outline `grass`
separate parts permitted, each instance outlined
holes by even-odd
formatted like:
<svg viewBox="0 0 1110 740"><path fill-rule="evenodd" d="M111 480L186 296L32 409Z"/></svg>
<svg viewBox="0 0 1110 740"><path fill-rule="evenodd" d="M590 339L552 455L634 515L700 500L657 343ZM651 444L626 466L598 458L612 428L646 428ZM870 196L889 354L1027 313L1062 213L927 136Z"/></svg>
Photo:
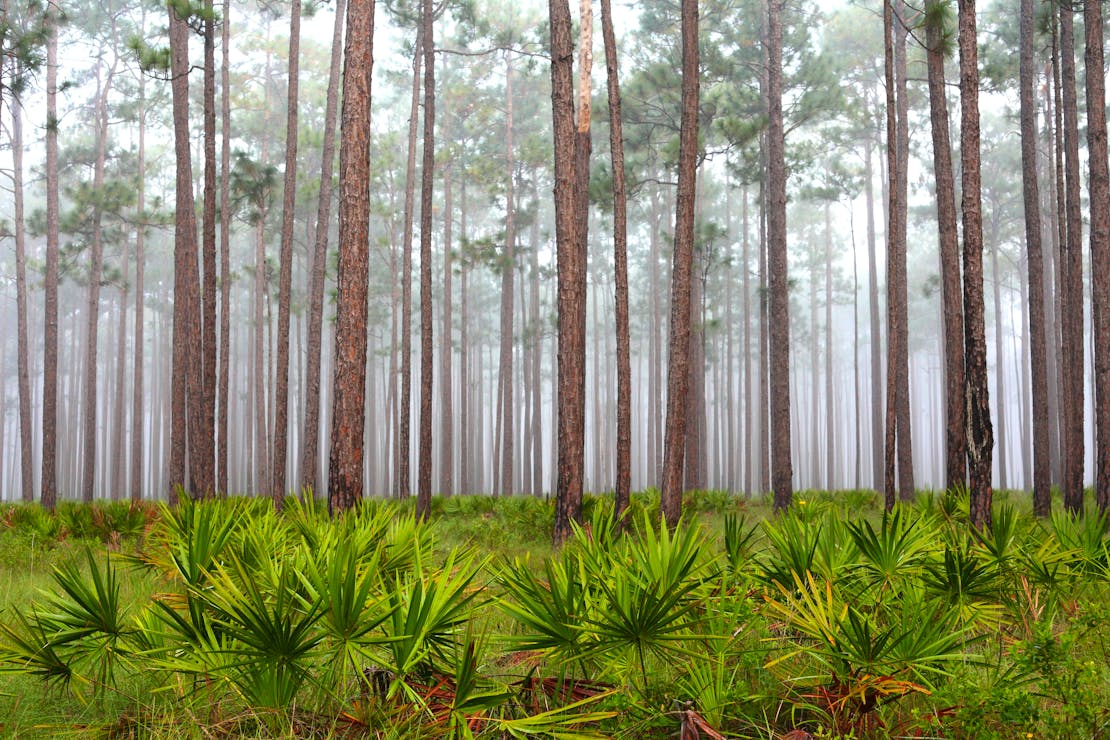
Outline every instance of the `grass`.
<svg viewBox="0 0 1110 740"><path fill-rule="evenodd" d="M0 737L675 737L779 737L796 728L820 737L1100 737L1110 729L1110 548L1106 523L1095 516L1034 521L1021 494L999 494L993 531L975 538L966 523L966 497L931 492L889 518L874 491L798 492L790 514L775 518L766 503L711 491L686 496L687 523L672 536L656 530L657 492L634 495L632 537L612 532L606 498L587 498L585 528L560 552L548 544L553 509L541 499L436 498L429 525L412 526L410 505L371 504L358 517L332 523L314 506L275 516L265 500L237 500L195 507L174 526L154 507L66 505L53 517L32 506L0 510ZM17 640L37 635L71 671L68 682L47 683L26 671L46 654ZM118 579L118 603L112 599L111 575Z"/></svg>

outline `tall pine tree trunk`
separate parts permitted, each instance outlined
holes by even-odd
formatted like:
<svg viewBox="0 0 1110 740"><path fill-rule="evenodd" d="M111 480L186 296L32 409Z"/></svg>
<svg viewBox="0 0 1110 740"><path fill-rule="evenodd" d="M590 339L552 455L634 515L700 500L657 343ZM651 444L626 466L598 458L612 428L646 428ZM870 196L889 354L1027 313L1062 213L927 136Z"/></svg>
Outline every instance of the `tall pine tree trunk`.
<svg viewBox="0 0 1110 740"><path fill-rule="evenodd" d="M691 330L693 319L691 300L694 241L694 228L698 142L699 58L698 0L681 0L681 17L682 97L672 285L667 400L661 503L662 515L668 527L676 526L682 514L682 480L688 411L686 407L689 378Z"/></svg>
<svg viewBox="0 0 1110 740"><path fill-rule="evenodd" d="M220 174L220 331L216 432L217 443L216 456L216 493L226 495L229 489L229 427L230 353L231 349L230 334L231 295L230 242L231 217L230 192L230 0L224 0L221 23L221 134Z"/></svg>
<svg viewBox="0 0 1110 740"><path fill-rule="evenodd" d="M963 316L956 207L944 70L944 30L940 25L941 19L926 16L928 78L940 255L942 279L942 295L944 338L944 369L946 413L945 455L946 465L945 484L948 489L964 488L967 479L966 436L965 423L966 409L963 342Z"/></svg>
<svg viewBox="0 0 1110 740"><path fill-rule="evenodd" d="M1034 49L1034 0L1021 0L1020 19L1020 118L1023 195L1028 274L1028 293L1031 376L1033 452L1033 502L1035 515L1045 517L1050 513L1051 499L1049 420L1046 336L1045 327L1044 266L1042 241L1041 206L1037 162L1037 128L1036 121Z"/></svg>
<svg viewBox="0 0 1110 740"><path fill-rule="evenodd" d="M768 97L769 101L768 140L768 246L770 309L770 348L773 366L780 369L771 376L772 480L775 510L782 511L792 503L791 429L789 376L785 369L790 367L789 288L787 269L786 196L786 178L782 100L783 84L782 0L768 0Z"/></svg>
<svg viewBox="0 0 1110 740"><path fill-rule="evenodd" d="M422 33L418 33L414 51L413 80L409 116L402 246L401 297L401 393L399 404L400 419L397 454L398 468L396 475L398 497L405 498L411 494L410 472L411 456L410 452L412 352L411 348L412 302L411 290L412 276L412 249L417 123L418 118L420 74L423 61L422 50Z"/></svg>
<svg viewBox="0 0 1110 740"><path fill-rule="evenodd" d="M286 135L282 222L279 263L278 308L278 328L276 365L274 442L271 493L275 508L281 510L286 492L286 475L288 443L290 306L292 289L293 235L295 204L297 161L299 56L301 0L292 0L290 12L290 29L288 59Z"/></svg>
<svg viewBox="0 0 1110 740"><path fill-rule="evenodd" d="M16 268L17 338L17 362L19 417L20 478L21 500L28 503L34 500L31 395L29 363L30 354L28 324L28 310L26 272L26 247L24 213L23 174L23 149L21 101L12 89L8 100L11 119L10 139L12 148L15 246ZM15 75L22 75L22 65L17 65ZM4 424L4 417L0 413L0 425ZM0 445L0 456L5 451Z"/></svg>
<svg viewBox="0 0 1110 740"><path fill-rule="evenodd" d="M1074 38L1073 9L1062 4L1059 10L1063 135L1065 225L1061 265L1064 275L1062 297L1062 335L1064 370L1065 425L1063 458L1065 471L1063 485L1064 506L1068 511L1077 512L1083 509L1084 432L1083 425L1084 412L1082 244L1082 226L1078 140L1078 122Z"/></svg>
<svg viewBox="0 0 1110 740"><path fill-rule="evenodd" d="M501 415L498 420L501 447L495 450L495 455L500 455L499 471L501 476L497 482L501 495L510 497L513 493L514 441L513 404L513 355L512 340L514 328L513 298L515 263L515 169L513 135L512 65L510 56L506 56L505 82L506 118L505 130L507 166L505 240L501 261L501 278L498 386L500 394L496 403Z"/></svg>
<svg viewBox="0 0 1110 740"><path fill-rule="evenodd" d="M369 161L371 78L373 60L374 0L350 0L347 10L347 36L344 53L340 158L339 244L333 411L329 465L328 498L329 511L345 510L355 505L363 497L363 432L365 424L365 380L367 351L369 203L370 177Z"/></svg>
<svg viewBox="0 0 1110 740"><path fill-rule="evenodd" d="M606 62L611 154L613 179L613 217L617 367L617 437L614 515L619 523L629 502L631 479L631 374L628 293L627 240L627 199L625 181L623 127L617 55L610 0L601 0L601 19Z"/></svg>
<svg viewBox="0 0 1110 740"><path fill-rule="evenodd" d="M335 154L335 135L338 95L342 57L343 24L346 0L337 0L336 4L324 123L321 180L314 234L308 312L308 360L306 374L305 424L302 466L302 487L318 490L320 477L318 471L320 428L320 402L324 292L332 193L332 182Z"/></svg>
<svg viewBox="0 0 1110 740"><path fill-rule="evenodd" d="M571 521L580 521L583 482L585 370L586 245L580 240L575 199L575 135L572 72L573 46L571 35L571 17L567 0L549 0L554 158L554 202L558 283L557 288L557 431L558 473L553 540L558 545L571 534Z"/></svg>
<svg viewBox="0 0 1110 740"><path fill-rule="evenodd" d="M419 429L418 485L416 508L416 518L426 520L430 514L431 499L432 457L433 338L434 328L432 313L432 206L434 167L435 77L432 0L424 0L422 14L423 28L424 84L423 147L421 184L421 243L420 298L421 324L421 389Z"/></svg>
<svg viewBox="0 0 1110 740"><path fill-rule="evenodd" d="M1100 511L1104 513L1110 508L1110 276L1106 273L1110 262L1110 173L1108 169L1105 75L1100 73L1104 68L1102 4L1089 0L1084 4L1086 77L1088 158L1089 166L1089 193L1091 220L1090 234L1092 307L1093 319L1096 444L1095 470L1096 498Z"/></svg>
<svg viewBox="0 0 1110 740"><path fill-rule="evenodd" d="M960 62L962 210L964 232L964 276L965 354L967 385L968 462L970 489L970 514L972 525L980 529L989 529L991 522L991 485L993 434L989 408L984 308L982 253L983 249L981 195L979 118L978 96L977 30L974 0L959 0L959 40Z"/></svg>

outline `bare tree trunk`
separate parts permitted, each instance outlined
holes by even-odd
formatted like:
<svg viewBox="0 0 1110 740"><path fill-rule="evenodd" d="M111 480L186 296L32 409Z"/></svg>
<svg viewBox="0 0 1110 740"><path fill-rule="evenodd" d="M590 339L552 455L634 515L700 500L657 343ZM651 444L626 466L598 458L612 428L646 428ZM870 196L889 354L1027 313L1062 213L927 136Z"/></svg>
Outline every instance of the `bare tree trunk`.
<svg viewBox="0 0 1110 740"><path fill-rule="evenodd" d="M369 161L371 82L373 58L374 0L351 0L347 9L347 38L345 43L340 154L339 251L333 419L331 439L328 503L330 512L349 509L363 497L363 432L365 425L365 385L368 315Z"/></svg>
<svg viewBox="0 0 1110 740"><path fill-rule="evenodd" d="M204 0L203 43L203 147L204 151L203 190L201 305L202 339L202 415L196 422L201 425L206 439L206 454L203 465L207 469L213 471L215 449L217 378L217 331L216 204L216 187L215 26L215 14L213 0ZM215 494L215 476L211 485L201 491L202 495L209 496Z"/></svg>
<svg viewBox="0 0 1110 740"><path fill-rule="evenodd" d="M1089 1L1084 4L1087 114L1087 127L1089 174L1088 181L1091 219L1090 240L1092 273L1091 284L1093 321L1096 445L1095 474L1097 503L1101 512L1106 513L1110 506L1110 278L1106 268L1110 263L1110 175L1108 171L1105 76L1099 73L1104 69L1102 4Z"/></svg>
<svg viewBox="0 0 1110 740"><path fill-rule="evenodd" d="M432 313L432 259L431 252L432 230L432 205L434 166L435 78L432 0L424 0L422 16L423 25L424 83L423 146L421 189L421 265L420 288L421 320L421 382L418 484L416 518L426 520L430 514L431 498L432 456L433 335L434 329Z"/></svg>
<svg viewBox="0 0 1110 740"><path fill-rule="evenodd" d="M691 300L694 241L694 223L698 148L699 52L698 5L696 0L681 0L682 98L672 286L667 399L661 506L663 517L668 527L676 526L682 514L682 479L688 411L686 407L689 378L691 327L693 320Z"/></svg>
<svg viewBox="0 0 1110 740"><path fill-rule="evenodd" d="M539 219L533 219L531 231L531 242L532 246L531 263L532 276L530 295L530 311L533 329L531 339L533 361L531 369L532 373L531 391L532 395L532 457L533 493L537 496L544 494L543 459L543 411L541 383L542 379L543 343L543 321L540 311L540 286L538 253L539 249ZM532 197L535 204L539 202L536 183L533 179Z"/></svg>
<svg viewBox="0 0 1110 740"><path fill-rule="evenodd" d="M755 419L751 359L752 350L751 341L750 237L749 226L749 198L748 187L745 182L742 191L742 287L744 314L742 359L743 367L743 379L744 427L742 458L744 462L744 494L749 497L753 490L753 472L755 467L752 455L753 420Z"/></svg>
<svg viewBox="0 0 1110 740"><path fill-rule="evenodd" d="M998 260L997 218L992 218L992 238L991 261L993 284L993 301L996 327L995 338L995 363L996 391L998 399L995 437L997 444L999 471L999 482L1002 490L1010 489L1008 469L1008 454L1007 447L1009 435L1007 429L1006 394L1003 351L1004 349L1001 300L1001 277Z"/></svg>
<svg viewBox="0 0 1110 740"><path fill-rule="evenodd" d="M506 55L505 83L506 117L506 149L507 163L505 243L500 266L501 271L500 322L498 379L499 394L497 405L500 412L498 424L501 447L495 449L495 455L501 455L498 468L500 475L499 483L500 495L513 496L514 425L513 420L513 369L512 340L514 328L514 303L515 241L515 166L513 146L513 104L511 56Z"/></svg>
<svg viewBox="0 0 1110 740"><path fill-rule="evenodd" d="M1064 506L1068 511L1077 512L1083 510L1084 429L1083 336L1082 227L1078 146L1078 121L1074 48L1073 10L1068 5L1060 5L1061 70L1064 158L1065 237L1062 242L1065 254L1060 264L1064 274L1062 297L1063 322L1062 331L1064 370L1064 393L1067 421L1065 426L1063 459L1065 470L1063 485Z"/></svg>
<svg viewBox="0 0 1110 740"><path fill-rule="evenodd" d="M286 136L281 239L279 261L277 358L276 363L274 446L271 485L271 495L276 510L283 508L286 485L288 438L290 309L292 288L292 248L296 189L298 120L298 100L301 0L292 0L290 11L290 29L288 59Z"/></svg>
<svg viewBox="0 0 1110 740"><path fill-rule="evenodd" d="M453 261L452 256L453 200L452 180L454 159L447 161L444 171L443 247L444 251L442 314L442 350L440 360L441 393L440 458L441 462L440 495L447 497L453 495L455 475L454 432L455 423L453 401L452 358L453 353L452 282ZM452 136L447 130L443 139L450 141Z"/></svg>
<svg viewBox="0 0 1110 740"><path fill-rule="evenodd" d="M411 459L410 448L412 352L411 348L412 300L411 292L412 274L412 246L415 176L416 145L420 76L423 61L422 50L422 33L418 33L414 51L413 78L409 123L404 218L402 270L401 367L400 428L398 441L399 467L397 474L397 497L406 498L411 494L410 473Z"/></svg>
<svg viewBox="0 0 1110 740"><path fill-rule="evenodd" d="M786 203L786 179L782 101L782 0L768 0L768 90L769 108L768 131L768 244L770 311L770 350L773 355L773 365L778 368L790 368L789 304L787 264ZM781 511L790 506L792 499L792 483L790 393L788 372L778 371L771 377L772 483L775 510Z"/></svg>
<svg viewBox="0 0 1110 740"><path fill-rule="evenodd" d="M136 246L135 261L136 265L135 288L135 313L132 410L130 498L134 503L143 500L144 448L144 363L145 253L146 218L145 207L145 149L146 117L145 78L141 76L139 82L139 90L137 174L137 193L136 208L138 223L135 236ZM142 22L145 28L145 14ZM153 412L151 418L153 429Z"/></svg>
<svg viewBox="0 0 1110 740"><path fill-rule="evenodd" d="M1041 206L1037 166L1037 127L1036 122L1034 48L1034 15L1033 0L1022 0L1020 12L1020 112L1023 195L1028 274L1029 342L1032 378L1033 486L1034 514L1044 517L1050 514L1051 496L1049 422L1043 255L1042 241Z"/></svg>
<svg viewBox="0 0 1110 740"><path fill-rule="evenodd" d="M946 411L946 473L945 484L948 489L962 488L966 485L967 469L965 416L966 412L963 340L964 333L956 207L944 72L944 30L927 21L928 71L934 170L936 190L942 286L944 337L944 368Z"/></svg>
<svg viewBox="0 0 1110 740"><path fill-rule="evenodd" d="M576 178L574 115L573 104L571 19L567 0L549 0L554 158L554 189L558 286L557 430L558 472L553 541L560 545L571 533L571 521L581 521L581 511L584 439L585 367L584 363L585 331L586 245L580 240L574 190Z"/></svg>
<svg viewBox="0 0 1110 740"><path fill-rule="evenodd" d="M26 251L23 184L23 149L21 100L14 90L10 90L9 105L11 116L11 126L10 139L12 147L16 280L17 326L17 365L19 409L20 469L21 500L28 503L34 500L31 395L29 361L30 357L26 273ZM17 65L15 74L19 75L23 73L22 65ZM4 416L0 412L0 425L4 424ZM0 445L0 455L4 454L4 447Z"/></svg>
<svg viewBox="0 0 1110 740"><path fill-rule="evenodd" d="M968 450L971 522L975 528L988 529L991 525L991 482L993 435L989 408L984 310L982 257L982 221L980 183L980 155L977 48L975 0L959 0L959 38L960 60L962 205L964 232L964 288L966 372L967 376Z"/></svg>
<svg viewBox="0 0 1110 740"><path fill-rule="evenodd" d="M877 244L874 211L872 152L871 143L869 139L865 146L865 195L867 214L870 335L871 405L871 440L873 467L873 487L877 490L883 486L885 464L882 421L883 413L882 337L880 319L877 260Z"/></svg>
<svg viewBox="0 0 1110 740"><path fill-rule="evenodd" d="M335 155L335 128L338 104L338 92L342 59L343 23L346 0L337 0L335 12L324 124L321 181L313 245L312 269L309 293L308 340L308 361L306 373L305 434L302 463L302 487L319 490L318 468L320 429L320 400L324 288L332 193L332 179Z"/></svg>
<svg viewBox="0 0 1110 740"><path fill-rule="evenodd" d="M189 467L194 493L204 494L211 490L211 446L206 444L203 420L203 396L200 289L199 281L188 110L188 41L190 32L187 21L171 7L169 11L173 109L176 167L175 261L173 331L172 427L170 475L171 502L178 487L184 486L186 481L186 444L188 444Z"/></svg>
<svg viewBox="0 0 1110 740"><path fill-rule="evenodd" d="M88 299L86 309L86 342L84 412L84 462L82 476L82 497L85 502L93 501L96 462L97 408L98 393L97 382L97 369L99 314L99 297L102 278L103 251L102 236L102 211L99 203L93 203L93 208L88 287ZM110 68L105 80L101 84L99 63L97 69L96 134L97 138L93 185L94 192L99 193L103 190L108 133L108 99L118 61L118 56Z"/></svg>
<svg viewBox="0 0 1110 740"><path fill-rule="evenodd" d="M123 496L126 489L126 454L124 442L126 387L125 365L126 355L126 317L129 267L128 242L124 239L121 255L121 265L120 300L118 310L117 350L116 359L116 386L113 402L113 423L112 427L113 441L111 447L112 461L110 495L113 500L118 500Z"/></svg>
<svg viewBox="0 0 1110 740"><path fill-rule="evenodd" d="M826 472L825 487L830 490L835 489L836 437L834 430L834 421L836 417L832 354L832 306L833 302L832 275L831 204L826 200L825 207L825 321L825 399L826 412L825 416L826 426Z"/></svg>
<svg viewBox="0 0 1110 740"><path fill-rule="evenodd" d="M216 454L216 468L217 472L216 493L226 496L229 488L229 434L228 430L230 377L230 319L231 309L230 288L232 279L230 265L230 230L231 226L230 191L230 0L224 0L221 22L221 138L220 171L220 317L219 380L216 426L217 447Z"/></svg>

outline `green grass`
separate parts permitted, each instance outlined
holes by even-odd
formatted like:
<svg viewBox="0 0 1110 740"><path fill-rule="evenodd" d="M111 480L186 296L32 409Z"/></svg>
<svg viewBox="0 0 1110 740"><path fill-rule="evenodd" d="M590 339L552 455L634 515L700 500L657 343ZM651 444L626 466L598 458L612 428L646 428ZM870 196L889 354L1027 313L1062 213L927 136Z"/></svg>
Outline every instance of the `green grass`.
<svg viewBox="0 0 1110 740"><path fill-rule="evenodd" d="M634 495L630 536L613 531L607 498L587 498L584 528L559 552L550 548L551 503L536 499L436 498L430 524L413 525L411 504L368 503L358 515L331 522L319 506L294 506L276 516L267 501L239 499L168 510L113 504L64 507L54 516L33 507L3 507L0 516L0 737L43 737L659 737L708 726L727 737L773 738L798 728L820 737L1098 737L1110 729L1110 548L1106 523L1095 516L1034 521L1022 494L998 495L993 531L975 537L967 524L967 498L933 492L885 517L874 491L800 491L789 514L776 518L765 503L711 491L686 495L687 522L672 535L657 530L658 493Z"/></svg>

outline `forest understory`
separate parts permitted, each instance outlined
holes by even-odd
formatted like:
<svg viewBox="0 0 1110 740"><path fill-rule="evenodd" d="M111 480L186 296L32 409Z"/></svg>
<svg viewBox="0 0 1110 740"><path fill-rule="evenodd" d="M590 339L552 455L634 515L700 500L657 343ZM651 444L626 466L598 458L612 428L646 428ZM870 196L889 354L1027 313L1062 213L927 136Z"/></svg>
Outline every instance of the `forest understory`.
<svg viewBox="0 0 1110 740"><path fill-rule="evenodd" d="M789 511L774 516L768 503L711 491L686 494L684 521L672 532L658 526L658 492L634 493L624 528L613 525L611 498L586 498L585 523L560 550L549 548L553 503L534 498L436 497L430 521L417 522L411 505L372 500L331 519L320 501L289 499L281 514L264 498L160 505L62 504L53 515L35 506L8 505L0 514L0 733L13 737L244 737L883 738L1100 737L1110 717L1110 552L1107 521L1097 516L1033 518L1025 496L997 495L990 529L970 528L967 495L929 491L885 514L874 491L800 492Z"/></svg>

